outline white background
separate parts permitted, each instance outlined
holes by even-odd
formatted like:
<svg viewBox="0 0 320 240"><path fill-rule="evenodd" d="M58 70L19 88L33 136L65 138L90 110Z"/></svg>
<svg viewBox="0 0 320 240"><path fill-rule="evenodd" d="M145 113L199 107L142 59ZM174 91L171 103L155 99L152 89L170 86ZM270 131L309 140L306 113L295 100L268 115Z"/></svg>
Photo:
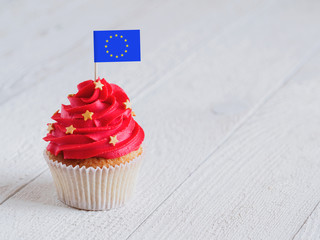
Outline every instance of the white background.
<svg viewBox="0 0 320 240"><path fill-rule="evenodd" d="M74 0L42 1L2 0L0 11L0 124L0 239L229 239L320 239L320 0L297 0L161 1L120 1ZM88 212L70 208L58 201L50 173L42 156L46 144L42 139L46 134L46 125L61 103L67 103L67 94L74 93L79 82L93 78L93 59L92 30L141 29L142 61L133 63L102 63L98 65L98 75L123 87L131 98L137 120L145 130L146 159L141 170L135 196L125 207L105 212Z"/></svg>

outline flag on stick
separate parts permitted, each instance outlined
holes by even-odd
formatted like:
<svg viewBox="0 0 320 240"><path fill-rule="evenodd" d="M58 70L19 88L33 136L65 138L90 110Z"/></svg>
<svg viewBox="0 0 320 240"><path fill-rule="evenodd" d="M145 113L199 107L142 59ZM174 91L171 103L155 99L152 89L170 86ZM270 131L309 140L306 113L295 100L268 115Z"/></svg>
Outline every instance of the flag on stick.
<svg viewBox="0 0 320 240"><path fill-rule="evenodd" d="M94 31L94 62L115 62L136 61L141 61L140 44L140 30L113 30L111 31Z"/></svg>

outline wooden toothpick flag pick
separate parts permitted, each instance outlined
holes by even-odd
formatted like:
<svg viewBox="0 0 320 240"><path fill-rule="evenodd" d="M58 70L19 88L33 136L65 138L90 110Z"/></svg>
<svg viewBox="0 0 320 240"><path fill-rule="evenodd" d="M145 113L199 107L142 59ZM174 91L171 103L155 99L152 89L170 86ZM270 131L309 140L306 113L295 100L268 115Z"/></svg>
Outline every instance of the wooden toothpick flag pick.
<svg viewBox="0 0 320 240"><path fill-rule="evenodd" d="M109 31L94 31L94 52L95 74L95 81L96 79L96 62L118 62L137 61L141 61L140 42L140 30L111 30L113 31L107 30Z"/></svg>

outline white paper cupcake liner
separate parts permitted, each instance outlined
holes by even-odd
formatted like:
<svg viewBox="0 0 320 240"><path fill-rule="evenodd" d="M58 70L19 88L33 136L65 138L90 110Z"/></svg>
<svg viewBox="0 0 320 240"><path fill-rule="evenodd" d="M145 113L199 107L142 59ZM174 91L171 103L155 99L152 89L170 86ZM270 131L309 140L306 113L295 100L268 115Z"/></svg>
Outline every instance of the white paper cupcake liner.
<svg viewBox="0 0 320 240"><path fill-rule="evenodd" d="M80 168L78 165L75 167L66 165L50 159L44 150L44 155L50 170L53 177L59 200L68 205L77 208L87 210L108 210L122 206L132 195L135 187L137 176L144 154L125 164L116 165L115 167L110 167L96 168L91 167L87 168L84 166Z"/></svg>

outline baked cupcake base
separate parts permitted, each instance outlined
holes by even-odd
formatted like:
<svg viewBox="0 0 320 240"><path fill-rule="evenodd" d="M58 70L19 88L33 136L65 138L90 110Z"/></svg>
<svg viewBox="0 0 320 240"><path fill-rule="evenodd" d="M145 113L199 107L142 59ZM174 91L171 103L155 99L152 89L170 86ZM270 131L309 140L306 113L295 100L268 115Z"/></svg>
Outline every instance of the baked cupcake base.
<svg viewBox="0 0 320 240"><path fill-rule="evenodd" d="M45 150L44 155L53 177L59 200L68 205L79 209L90 210L108 210L122 206L126 201L130 199L135 187L137 175L143 158L142 149L141 147L141 152L135 158L131 159L127 157L121 160L120 159L120 164L114 164L114 161L104 162L108 165L93 167L79 166L79 164L75 166L67 165L58 159L53 158L54 155L51 154Z"/></svg>

